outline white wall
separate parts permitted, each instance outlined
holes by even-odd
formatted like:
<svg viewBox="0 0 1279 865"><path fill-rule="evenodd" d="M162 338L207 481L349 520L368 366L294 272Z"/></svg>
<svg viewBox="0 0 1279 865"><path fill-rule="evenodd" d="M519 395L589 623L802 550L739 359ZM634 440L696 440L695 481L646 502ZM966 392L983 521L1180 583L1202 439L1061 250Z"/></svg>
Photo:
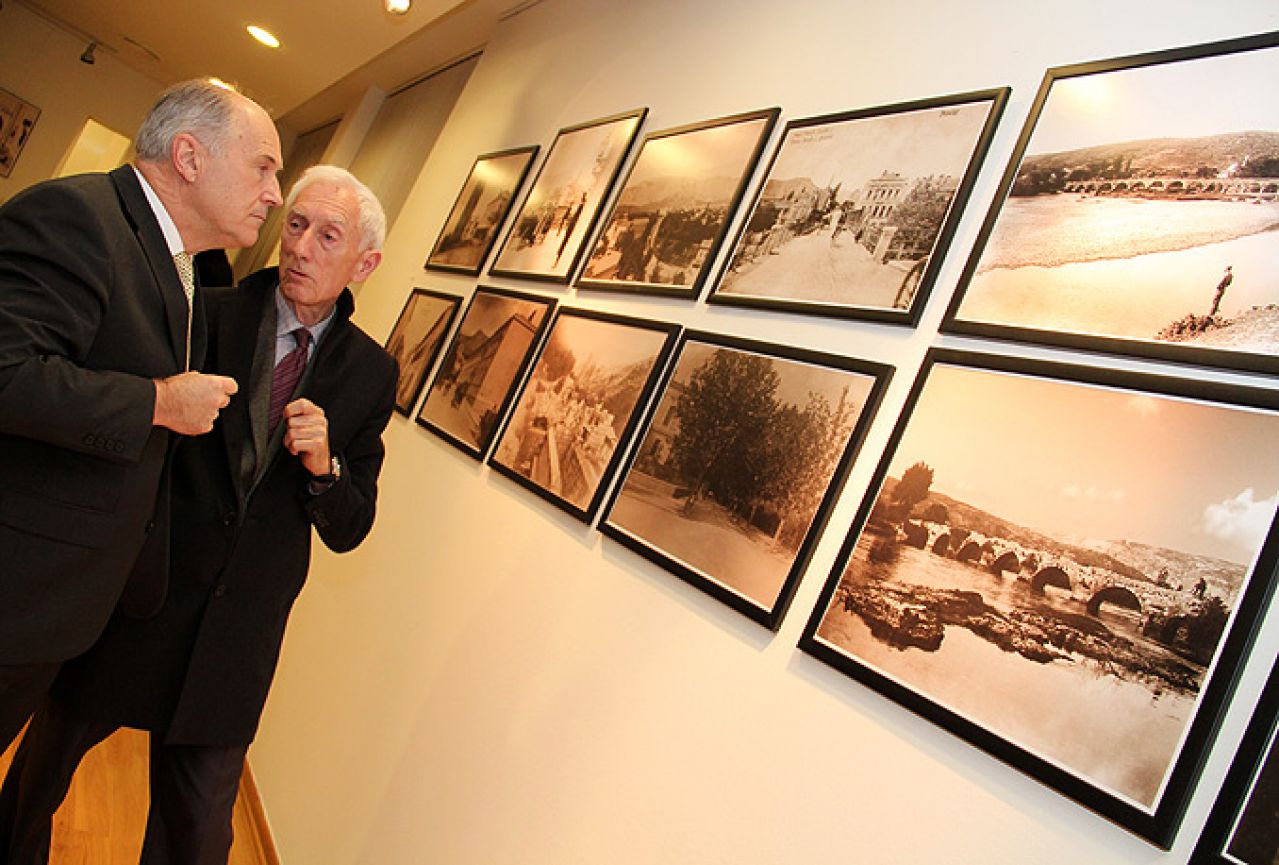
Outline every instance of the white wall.
<svg viewBox="0 0 1279 865"><path fill-rule="evenodd" d="M1277 29L1279 9L1271 0L1238 0L1225 8L1192 0L1085 0L1051 7L1008 0L766 3L755 0L549 0L505 22L491 41L429 158L388 243L385 264L361 293L360 321L384 339L413 284L467 294L476 280L424 273L420 268L476 153L530 143L549 144L557 128L641 105L651 108L647 131L777 104L784 119L1011 84L1012 100L919 328L912 330L522 284L577 305L681 321L691 326L894 363L899 371L785 621L773 635L496 475L402 417L391 421L378 527L360 550L341 558L320 551L290 629L283 663L252 760L286 865L399 865L732 863L739 865L818 862L1109 865L1185 862L1279 643L1279 622L1271 615L1172 853L1161 851L799 652L795 644L867 485L916 370L941 318L1045 68Z"/></svg>
<svg viewBox="0 0 1279 865"><path fill-rule="evenodd" d="M89 117L131 139L162 86L116 61L106 49L99 49L93 66L78 61L87 45L15 3L6 3L0 13L0 86L40 108L42 112L10 177L0 179L0 203L37 181L52 177Z"/></svg>

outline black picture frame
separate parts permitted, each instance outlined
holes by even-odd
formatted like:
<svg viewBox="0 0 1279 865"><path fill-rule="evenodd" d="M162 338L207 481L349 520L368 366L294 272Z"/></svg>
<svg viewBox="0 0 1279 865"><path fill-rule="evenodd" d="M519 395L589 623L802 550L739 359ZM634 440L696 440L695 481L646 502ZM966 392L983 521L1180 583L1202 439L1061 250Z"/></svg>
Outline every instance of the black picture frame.
<svg viewBox="0 0 1279 865"><path fill-rule="evenodd" d="M1189 861L1189 865L1272 865L1279 857L1279 754L1275 747L1279 724L1279 660L1272 669L1199 840Z"/></svg>
<svg viewBox="0 0 1279 865"><path fill-rule="evenodd" d="M474 291L438 371L416 416L416 422L476 459L483 461L510 407L513 397L543 336L557 303L553 297L481 285Z"/></svg>
<svg viewBox="0 0 1279 865"><path fill-rule="evenodd" d="M918 323L1011 92L1003 87L789 121L719 271L707 302L910 325Z"/></svg>
<svg viewBox="0 0 1279 865"><path fill-rule="evenodd" d="M455 319L462 300L461 296L415 286L410 293L387 339L384 347L399 363L399 375L394 410L406 417L410 415Z"/></svg>
<svg viewBox="0 0 1279 865"><path fill-rule="evenodd" d="M1060 363L934 348L928 353L857 516L799 643L802 650L1161 848L1171 844L1270 595L1279 547L1274 501L1254 502L1251 484L1236 494L1240 480L1255 478L1264 489L1279 466L1279 392Z"/></svg>
<svg viewBox="0 0 1279 865"><path fill-rule="evenodd" d="M894 369L884 364L700 331L685 332L645 419L642 432L608 502L599 526L602 533L772 631L779 627L881 401Z"/></svg>
<svg viewBox="0 0 1279 865"><path fill-rule="evenodd" d="M581 288L697 298L781 111L774 107L701 122L647 134L575 284Z"/></svg>
<svg viewBox="0 0 1279 865"><path fill-rule="evenodd" d="M602 210L648 113L645 107L560 129L556 136L489 269L490 276L514 277L567 284L572 279Z"/></svg>
<svg viewBox="0 0 1279 865"><path fill-rule="evenodd" d="M428 269L471 275L479 274L507 218L539 149L536 144L481 155L476 158L424 265Z"/></svg>
<svg viewBox="0 0 1279 865"><path fill-rule="evenodd" d="M1272 336L1279 298L1279 235L1272 231L1279 183L1269 166L1279 163L1279 120L1269 82L1279 76L1279 31L1184 48L1048 69L940 329L946 332L1253 372L1279 373L1279 339Z"/></svg>
<svg viewBox="0 0 1279 865"><path fill-rule="evenodd" d="M680 325L590 310L560 306L488 461L495 470L588 524L606 493L673 349Z"/></svg>

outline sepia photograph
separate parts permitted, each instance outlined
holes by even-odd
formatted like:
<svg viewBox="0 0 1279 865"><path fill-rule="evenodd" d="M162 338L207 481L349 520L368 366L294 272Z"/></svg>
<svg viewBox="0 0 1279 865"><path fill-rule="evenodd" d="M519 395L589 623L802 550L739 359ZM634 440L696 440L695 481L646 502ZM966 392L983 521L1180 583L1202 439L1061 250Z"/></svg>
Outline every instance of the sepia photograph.
<svg viewBox="0 0 1279 865"><path fill-rule="evenodd" d="M577 309L560 308L490 460L494 468L588 523L605 494L641 413L669 357L679 326Z"/></svg>
<svg viewBox="0 0 1279 865"><path fill-rule="evenodd" d="M495 275L513 276L567 283L575 270L601 209L645 118L648 109L640 109L561 130L552 145L501 246L490 272Z"/></svg>
<svg viewBox="0 0 1279 865"><path fill-rule="evenodd" d="M1190 861L1190 865L1276 865L1279 861L1279 754L1275 748L1279 725L1279 663L1273 666L1265 687Z"/></svg>
<svg viewBox="0 0 1279 865"><path fill-rule="evenodd" d="M4 89L0 89L0 177L9 177L31 134L40 114L40 109Z"/></svg>
<svg viewBox="0 0 1279 865"><path fill-rule="evenodd" d="M671 373L601 523L601 531L774 631L778 627L892 372L891 367L695 332L681 341Z"/></svg>
<svg viewBox="0 0 1279 865"><path fill-rule="evenodd" d="M1259 372L1279 372L1279 106L1270 83L1279 79L1279 35L1270 35L1049 71L942 328L946 331L1061 345Z"/></svg>
<svg viewBox="0 0 1279 865"><path fill-rule="evenodd" d="M755 203L742 223L720 279L707 300L838 316L916 322L1010 92L1006 88L788 122Z"/></svg>
<svg viewBox="0 0 1279 865"><path fill-rule="evenodd" d="M1279 497L1279 395L1233 388L1229 395L1249 404L1215 401L1224 390L1213 385L933 349L928 357L854 527L800 646L1159 844L1170 839L1264 599L1275 560L1274 523Z"/></svg>
<svg viewBox="0 0 1279 865"><path fill-rule="evenodd" d="M581 287L675 294L696 297L779 112L776 108L709 121L647 135L578 282Z"/></svg>
<svg viewBox="0 0 1279 865"><path fill-rule="evenodd" d="M474 293L437 374L418 413L416 421L479 460L486 454L555 307L555 299L502 289L479 287Z"/></svg>
<svg viewBox="0 0 1279 865"><path fill-rule="evenodd" d="M414 287L387 340L385 348L399 363L399 376L396 389L395 408L401 415L409 416L420 394L426 378L437 357L458 310L462 297Z"/></svg>
<svg viewBox="0 0 1279 865"><path fill-rule="evenodd" d="M537 151L537 145L478 156L425 264L426 268L478 275L492 247Z"/></svg>

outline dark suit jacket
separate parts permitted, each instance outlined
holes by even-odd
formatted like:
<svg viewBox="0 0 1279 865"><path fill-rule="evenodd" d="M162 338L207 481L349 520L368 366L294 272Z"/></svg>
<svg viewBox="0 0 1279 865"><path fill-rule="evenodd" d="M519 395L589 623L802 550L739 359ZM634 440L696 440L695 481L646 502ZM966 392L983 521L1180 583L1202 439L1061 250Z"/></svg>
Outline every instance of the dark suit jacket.
<svg viewBox="0 0 1279 865"><path fill-rule="evenodd" d="M181 442L174 457L172 567L168 598L159 614L143 621L117 613L97 646L65 667L54 691L74 714L164 733L166 743L238 746L252 741L275 670L288 615L307 575L313 526L326 546L339 553L361 543L374 521L378 477L384 454L381 436L392 411L397 372L395 360L348 319L354 306L349 291L342 294L334 320L316 348L298 390L326 411L332 452L339 455L344 469L338 482L318 496L308 492L309 472L279 444L283 425L269 442L264 431L274 346L276 270L250 275L237 290L211 290L205 293L210 332L207 371L233 376L242 386L210 434Z"/></svg>
<svg viewBox="0 0 1279 865"><path fill-rule="evenodd" d="M125 166L108 174L83 175L39 184L13 197L0 210L0 664L55 662L82 652L97 638L120 597L153 520L163 521L166 508L162 480L170 434L151 425L155 390L151 380L179 373L185 361L186 301L165 241L132 167ZM137 591L157 602L163 595L165 543L148 544L147 566L135 570ZM193 330L193 360L200 360L203 326L197 307Z"/></svg>

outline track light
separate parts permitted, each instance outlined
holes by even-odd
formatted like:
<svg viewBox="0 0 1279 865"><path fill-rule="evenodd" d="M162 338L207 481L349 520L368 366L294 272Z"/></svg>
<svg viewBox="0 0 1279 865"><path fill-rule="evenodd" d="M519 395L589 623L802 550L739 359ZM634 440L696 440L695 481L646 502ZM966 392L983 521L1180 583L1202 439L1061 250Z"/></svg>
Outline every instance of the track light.
<svg viewBox="0 0 1279 865"><path fill-rule="evenodd" d="M90 42L79 58L81 62L92 66L95 62L95 52L98 45L96 42Z"/></svg>

